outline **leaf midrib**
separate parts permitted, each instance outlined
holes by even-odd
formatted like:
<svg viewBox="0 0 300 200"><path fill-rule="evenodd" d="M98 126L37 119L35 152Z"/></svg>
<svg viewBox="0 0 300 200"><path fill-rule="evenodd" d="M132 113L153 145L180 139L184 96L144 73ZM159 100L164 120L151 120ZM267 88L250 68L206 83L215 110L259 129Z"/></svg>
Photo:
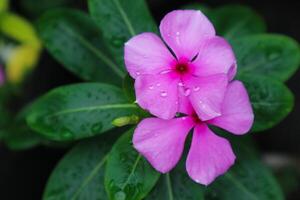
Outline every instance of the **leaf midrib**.
<svg viewBox="0 0 300 200"><path fill-rule="evenodd" d="M118 76L122 78L124 74L118 67L119 66L115 65L113 61L112 61L100 51L89 43L87 40L80 35L74 32L69 28L68 28L65 26L61 26L61 27L64 31L70 35L74 36L78 41L79 42L89 50L95 55L112 69Z"/></svg>
<svg viewBox="0 0 300 200"><path fill-rule="evenodd" d="M106 104L108 105L91 106L87 107L83 107L79 108L69 109L57 112L47 116L50 117L51 117L59 115L63 115L72 113L81 112L86 112L96 110L104 110L111 109L128 108L136 108L138 107L134 104Z"/></svg>
<svg viewBox="0 0 300 200"><path fill-rule="evenodd" d="M136 34L134 29L128 17L124 11L124 10L120 4L119 0L113 0L114 3L121 16L124 21L124 22L126 25L130 34L132 35L130 36L135 36Z"/></svg>
<svg viewBox="0 0 300 200"><path fill-rule="evenodd" d="M134 173L141 158L141 154L139 154L136 159L131 171L125 182L122 184L121 188L123 191L130 180Z"/></svg>
<svg viewBox="0 0 300 200"><path fill-rule="evenodd" d="M87 177L82 181L82 185L81 183L80 185L73 195L72 194L71 200L76 200L76 199L80 193L86 186L95 176L100 169L102 167L106 160L108 155L105 155L97 164Z"/></svg>
<svg viewBox="0 0 300 200"><path fill-rule="evenodd" d="M229 172L225 174L225 178L226 177L234 184L240 189L246 193L251 199L256 200L260 200L249 191L247 189L244 185L237 181L235 177Z"/></svg>

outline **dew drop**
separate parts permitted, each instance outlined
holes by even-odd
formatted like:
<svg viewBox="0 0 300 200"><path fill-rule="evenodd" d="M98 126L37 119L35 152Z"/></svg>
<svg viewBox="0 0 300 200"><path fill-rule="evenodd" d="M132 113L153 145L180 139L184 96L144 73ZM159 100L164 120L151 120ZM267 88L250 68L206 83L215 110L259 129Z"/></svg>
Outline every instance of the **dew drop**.
<svg viewBox="0 0 300 200"><path fill-rule="evenodd" d="M165 70L159 73L163 75L164 74L170 73L171 71L172 70L169 69Z"/></svg>
<svg viewBox="0 0 300 200"><path fill-rule="evenodd" d="M101 131L102 127L102 123L98 123L94 124L91 128L91 132L94 133L99 133Z"/></svg>
<svg viewBox="0 0 300 200"><path fill-rule="evenodd" d="M162 84L159 83L157 83L156 86L158 87Z"/></svg>
<svg viewBox="0 0 300 200"><path fill-rule="evenodd" d="M179 82L178 85L178 86L183 87L184 85L184 83L183 82Z"/></svg>
<svg viewBox="0 0 300 200"><path fill-rule="evenodd" d="M153 84L152 86L151 84L148 88L151 90L155 89L154 88Z"/></svg>
<svg viewBox="0 0 300 200"><path fill-rule="evenodd" d="M194 91L196 92L200 90L200 87L196 86L193 88L193 92Z"/></svg>
<svg viewBox="0 0 300 200"><path fill-rule="evenodd" d="M126 198L126 194L124 192L120 191L118 192L114 195L114 196L116 200L125 200Z"/></svg>
<svg viewBox="0 0 300 200"><path fill-rule="evenodd" d="M136 71L136 75L140 75L140 72L138 71Z"/></svg>
<svg viewBox="0 0 300 200"><path fill-rule="evenodd" d="M176 36L179 36L180 34L180 32L176 32Z"/></svg>
<svg viewBox="0 0 300 200"><path fill-rule="evenodd" d="M160 93L161 98L162 97L167 97L167 92L163 91Z"/></svg>
<svg viewBox="0 0 300 200"><path fill-rule="evenodd" d="M189 96L191 92L191 90L189 88L184 91L184 96Z"/></svg>

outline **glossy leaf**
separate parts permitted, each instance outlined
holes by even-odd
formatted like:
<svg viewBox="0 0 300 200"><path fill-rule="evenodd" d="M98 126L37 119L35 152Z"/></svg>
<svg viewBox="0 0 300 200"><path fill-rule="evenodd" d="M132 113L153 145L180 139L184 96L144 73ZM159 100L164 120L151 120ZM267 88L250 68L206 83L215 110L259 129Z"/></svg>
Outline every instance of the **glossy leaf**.
<svg viewBox="0 0 300 200"><path fill-rule="evenodd" d="M91 200L104 200L108 199L105 191L104 184L104 165L106 161L107 155L110 148L109 142L107 142L106 138L100 137L83 141L77 145L66 154L63 158L58 164L52 173L49 179L43 196L43 200Z"/></svg>
<svg viewBox="0 0 300 200"><path fill-rule="evenodd" d="M238 139L233 145L234 151L237 157L235 164L226 174L220 177L208 187L208 192L207 190L205 199L226 200L267 200L271 199L278 200L284 200L283 195L280 189L278 184L275 179L271 173L259 160L252 149L248 146L240 142L241 139Z"/></svg>
<svg viewBox="0 0 300 200"><path fill-rule="evenodd" d="M192 180L187 174L185 167L185 159L182 159L182 162L179 163L176 168L169 173L161 176L159 181L152 192L147 196L146 200L204 200L204 195L205 187L202 186L192 181Z"/></svg>
<svg viewBox="0 0 300 200"><path fill-rule="evenodd" d="M300 64L300 51L299 44L292 39L286 36L281 35L265 34L260 35L255 35L246 37L233 41L232 44L238 60L238 75L249 74L257 75L257 74L266 76L271 77L278 80L284 81L290 78L291 74L292 76L298 68Z"/></svg>
<svg viewBox="0 0 300 200"><path fill-rule="evenodd" d="M126 96L130 102L134 102L136 99L135 94L134 83L134 79L133 79L128 75L130 74L127 74L123 81L123 90Z"/></svg>
<svg viewBox="0 0 300 200"><path fill-rule="evenodd" d="M208 16L212 21L216 29L218 35L223 36L230 41L240 38L244 36L253 34L262 33L266 31L266 26L264 20L253 10L251 8L239 5L229 5L218 8L211 11Z"/></svg>
<svg viewBox="0 0 300 200"><path fill-rule="evenodd" d="M144 0L89 0L89 9L92 16L98 26L102 30L105 39L111 51L119 66L124 66L123 54L124 43L128 41L133 36L143 32L157 32L157 26L152 18L150 13Z"/></svg>
<svg viewBox="0 0 300 200"><path fill-rule="evenodd" d="M145 159L133 148L131 142L133 129L132 129L118 139L109 155L106 168L105 177L105 187L110 200L140 200L144 198L150 191L154 186L159 178L159 173L155 171Z"/></svg>
<svg viewBox="0 0 300 200"><path fill-rule="evenodd" d="M121 79L125 74L124 69L116 65L107 53L106 48L103 44L102 36L100 31L89 17L84 13L80 11L67 9L61 9L57 10L52 10L43 15L38 24L38 29L41 37L48 51L69 70L85 80L89 80L98 81L116 84L121 84Z"/></svg>
<svg viewBox="0 0 300 200"><path fill-rule="evenodd" d="M113 86L99 83L86 83L84 84L75 84L58 88L51 91L42 97L33 104L31 110L27 116L27 122L33 129L50 139L62 141L74 140L93 136L104 132L113 128L112 121L118 117L129 116L138 112L135 104L129 103L121 90Z"/></svg>
<svg viewBox="0 0 300 200"><path fill-rule="evenodd" d="M282 83L273 79L262 76L256 75L255 76L249 75L240 76L240 80L242 80L246 87L248 91L252 105L253 106L255 119L254 124L252 131L260 131L265 130L272 127L277 124L288 115L291 111L293 107L294 100L293 95L287 87Z"/></svg>

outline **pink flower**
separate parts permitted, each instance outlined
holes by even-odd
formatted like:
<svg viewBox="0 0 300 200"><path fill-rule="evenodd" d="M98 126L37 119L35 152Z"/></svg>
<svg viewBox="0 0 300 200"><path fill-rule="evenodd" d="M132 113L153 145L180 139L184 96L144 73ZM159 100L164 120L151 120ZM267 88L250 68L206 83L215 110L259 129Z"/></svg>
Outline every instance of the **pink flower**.
<svg viewBox="0 0 300 200"><path fill-rule="evenodd" d="M194 128L193 138L186 162L186 168L189 175L192 179L199 183L206 185L210 184L217 176L224 174L235 161L235 156L231 148L230 144L227 140L216 135L208 128L207 124L214 125L222 128L237 135L245 134L251 128L253 121L253 114L247 93L242 83L238 81L234 81L229 84L224 97L221 110L222 115L206 121L200 119L194 111L190 104L186 110L187 116L167 120L156 118L147 118L140 122L134 133L133 140L134 147L148 160L155 169L163 173L170 171L176 164L179 160L183 151L186 137L190 130Z"/></svg>
<svg viewBox="0 0 300 200"><path fill-rule="evenodd" d="M215 35L215 31L213 26L209 21L200 11L188 10L179 10L168 13L162 20L160 26L160 32L164 42L156 35L152 33L143 33L136 36L129 40L125 45L125 61L126 67L129 73L135 80L135 87L137 102L142 108L149 110L150 113L162 119L172 119L177 112L184 112L188 103L191 103L199 117L203 120L208 120L221 115L221 104L224 96L228 81L232 80L236 72L236 60L231 47L224 39Z"/></svg>

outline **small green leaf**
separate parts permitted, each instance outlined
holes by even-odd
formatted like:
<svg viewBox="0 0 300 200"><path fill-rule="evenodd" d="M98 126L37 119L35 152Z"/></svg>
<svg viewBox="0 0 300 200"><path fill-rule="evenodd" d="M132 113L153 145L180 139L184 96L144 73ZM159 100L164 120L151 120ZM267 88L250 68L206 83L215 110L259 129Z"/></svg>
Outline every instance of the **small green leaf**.
<svg viewBox="0 0 300 200"><path fill-rule="evenodd" d="M86 83L82 84L75 84L54 89L39 99L32 105L31 110L27 116L27 122L32 128L46 137L53 140L62 141L74 140L93 136L104 132L114 127L112 123L113 120L120 117L136 114L139 112L136 105L128 102L122 91L114 86L97 83Z"/></svg>
<svg viewBox="0 0 300 200"><path fill-rule="evenodd" d="M285 81L291 77L295 72L298 68L300 64L300 49L298 43L292 39L286 36L281 35L269 34L264 34L260 35L256 35L250 36L235 40L232 43L235 52L237 57L238 63L238 75L249 74L253 74L254 77L258 74L274 78L278 80Z"/></svg>
<svg viewBox="0 0 300 200"><path fill-rule="evenodd" d="M112 150L109 155L106 168L105 177L105 187L110 200L139 200L143 199L147 195L157 182L159 178L159 173L155 171L141 155L133 148L131 143L132 135L133 130L130 130L119 139L114 145Z"/></svg>
<svg viewBox="0 0 300 200"><path fill-rule="evenodd" d="M157 32L157 27L152 18L150 13L144 0L89 0L89 9L92 16L98 26L102 31L107 43L119 66L124 66L123 54L124 43L134 36L140 33L145 32Z"/></svg>
<svg viewBox="0 0 300 200"><path fill-rule="evenodd" d="M48 51L69 70L85 80L89 80L98 81L116 84L121 84L121 79L125 74L124 69L116 65L107 53L100 31L89 17L84 13L80 11L68 9L59 9L57 10L51 10L41 17L38 23L38 29L41 37Z"/></svg>
<svg viewBox="0 0 300 200"><path fill-rule="evenodd" d="M204 200L204 187L192 181L192 180L187 174L185 167L185 159L182 159L180 163L178 164L176 168L169 173L161 176L159 181L152 192L147 196L146 200Z"/></svg>
<svg viewBox="0 0 300 200"><path fill-rule="evenodd" d="M268 200L272 199L277 200L284 200L283 195L281 190L278 184L273 176L269 170L260 162L252 149L248 146L240 142L240 139L233 143L233 147L237 158L234 166L224 175L220 177L208 187L208 192L207 190L205 199L226 200Z"/></svg>
<svg viewBox="0 0 300 200"><path fill-rule="evenodd" d="M52 173L49 179L43 196L43 200L104 200L108 199L105 191L104 184L104 166L110 146L106 138L100 137L95 139L95 138L84 141L75 146L70 152L66 154L63 158L58 164Z"/></svg>
<svg viewBox="0 0 300 200"><path fill-rule="evenodd" d="M254 115L255 119L254 124L252 131L260 131L265 130L272 127L277 124L288 115L291 111L293 107L294 100L293 95L287 87L282 83L273 79L262 76L256 75L255 76L249 75L243 75L245 76L240 76L240 80L242 80L246 87L249 94L250 98L254 111Z"/></svg>
<svg viewBox="0 0 300 200"><path fill-rule="evenodd" d="M266 26L264 20L254 11L251 8L239 5L228 5L216 9L209 13L208 17L210 18L216 29L218 35L222 35L223 36L230 41L244 36L253 34L262 33L266 31Z"/></svg>

